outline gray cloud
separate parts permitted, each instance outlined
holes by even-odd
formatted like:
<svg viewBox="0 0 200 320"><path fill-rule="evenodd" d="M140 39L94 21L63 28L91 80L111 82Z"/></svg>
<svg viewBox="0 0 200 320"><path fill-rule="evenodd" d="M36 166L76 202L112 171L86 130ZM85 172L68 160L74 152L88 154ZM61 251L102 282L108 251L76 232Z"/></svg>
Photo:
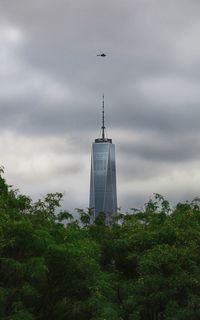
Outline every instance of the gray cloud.
<svg viewBox="0 0 200 320"><path fill-rule="evenodd" d="M195 0L133 0L118 1L66 0L45 0L28 2L24 0L16 1L8 0L0 3L0 66L0 121L1 143L4 150L1 160L9 172L8 179L24 190L35 196L46 191L62 189L69 195L67 205L71 208L79 206L87 207L88 200L90 157L90 146L99 131L101 96L104 91L106 100L106 121L109 135L116 144L118 166L119 202L125 208L141 203L153 192L161 192L175 200L198 195L200 179L199 170L200 145L199 141L200 131L200 96L199 92L200 78L199 62L200 48L198 37L200 30L199 13L200 3ZM100 59L95 56L101 49L109 53L106 59ZM16 147L16 140L20 151L20 155Z"/></svg>

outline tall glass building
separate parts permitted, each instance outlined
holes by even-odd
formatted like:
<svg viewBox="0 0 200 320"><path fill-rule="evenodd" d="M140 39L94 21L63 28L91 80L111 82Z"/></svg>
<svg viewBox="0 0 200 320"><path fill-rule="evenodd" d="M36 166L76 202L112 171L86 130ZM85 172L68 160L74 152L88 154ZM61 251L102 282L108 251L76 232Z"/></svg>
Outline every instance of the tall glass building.
<svg viewBox="0 0 200 320"><path fill-rule="evenodd" d="M102 116L102 137L95 140L92 145L91 164L90 189L90 200L89 207L93 210L95 219L100 212L104 212L106 215L106 220L109 221L112 216L117 212L117 203L116 180L116 175L115 152L115 146L112 142L112 139L105 138L104 112L104 97L103 95Z"/></svg>

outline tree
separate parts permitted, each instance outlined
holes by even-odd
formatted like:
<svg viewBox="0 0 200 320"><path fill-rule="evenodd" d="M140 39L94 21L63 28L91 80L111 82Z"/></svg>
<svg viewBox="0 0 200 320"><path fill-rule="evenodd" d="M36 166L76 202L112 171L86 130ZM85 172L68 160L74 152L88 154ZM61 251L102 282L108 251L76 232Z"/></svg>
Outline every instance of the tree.
<svg viewBox="0 0 200 320"><path fill-rule="evenodd" d="M195 199L190 203L178 203L174 209L161 195L157 194L146 204L142 210L133 209L133 214L119 214L110 226L106 223L105 214L100 214L93 222L91 212L79 209L80 219L75 221L70 213L59 208L62 197L62 193L48 194L34 203L29 197L22 195L7 184L0 168L0 318L4 320L35 320L63 320L67 319L94 320L184 320L188 319L195 320L200 318L200 211L199 199ZM61 222L68 220L67 225Z"/></svg>

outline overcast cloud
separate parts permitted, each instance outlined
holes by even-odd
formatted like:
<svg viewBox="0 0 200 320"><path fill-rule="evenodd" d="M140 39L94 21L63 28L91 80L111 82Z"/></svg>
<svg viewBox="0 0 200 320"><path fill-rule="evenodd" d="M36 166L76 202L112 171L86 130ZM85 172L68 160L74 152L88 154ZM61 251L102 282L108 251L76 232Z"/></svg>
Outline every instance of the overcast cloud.
<svg viewBox="0 0 200 320"><path fill-rule="evenodd" d="M88 207L91 142L99 136L100 127L101 97L105 93L106 119L107 133L116 145L118 200L118 204L123 210L142 205L154 192L161 193L173 202L192 198L200 195L200 36L200 2L196 0L56 0L0 0L0 143L1 153L0 164L4 166L8 182L35 199L49 192L60 191L65 193L64 206L68 209L79 207L84 208ZM101 50L109 53L105 59L95 56Z"/></svg>

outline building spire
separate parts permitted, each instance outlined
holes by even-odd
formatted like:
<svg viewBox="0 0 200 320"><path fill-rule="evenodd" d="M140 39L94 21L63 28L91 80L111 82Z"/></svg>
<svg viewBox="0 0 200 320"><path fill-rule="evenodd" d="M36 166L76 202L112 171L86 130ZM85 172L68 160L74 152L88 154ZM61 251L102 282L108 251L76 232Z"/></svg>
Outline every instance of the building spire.
<svg viewBox="0 0 200 320"><path fill-rule="evenodd" d="M104 93L102 96L102 139L104 142L105 138L105 123L104 108Z"/></svg>
<svg viewBox="0 0 200 320"><path fill-rule="evenodd" d="M112 143L112 139L108 139L105 134L105 128L106 130L105 123L105 116L104 101L104 93L102 96L102 119L101 134L100 138L95 139L95 143Z"/></svg>

